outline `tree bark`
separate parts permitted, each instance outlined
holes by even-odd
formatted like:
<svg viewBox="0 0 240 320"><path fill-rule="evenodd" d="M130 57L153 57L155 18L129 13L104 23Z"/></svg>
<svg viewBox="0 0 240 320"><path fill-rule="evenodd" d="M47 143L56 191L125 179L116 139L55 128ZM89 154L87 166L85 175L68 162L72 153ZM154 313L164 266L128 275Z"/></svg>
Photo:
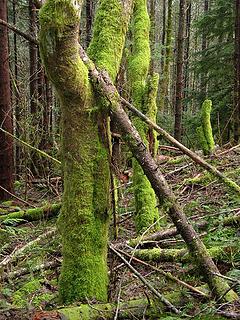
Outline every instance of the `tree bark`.
<svg viewBox="0 0 240 320"><path fill-rule="evenodd" d="M170 65L172 57L172 0L168 0L168 11L167 20L166 41L166 47L164 59L162 76L160 80L160 89L159 87L160 93L159 109L162 113L164 110L164 108L166 104L166 98L168 91L169 82L170 70Z"/></svg>
<svg viewBox="0 0 240 320"><path fill-rule="evenodd" d="M240 139L240 0L235 0L235 44L234 65L235 73L234 94L234 139L235 143L238 143Z"/></svg>
<svg viewBox="0 0 240 320"><path fill-rule="evenodd" d="M183 80L184 52L184 33L185 27L186 5L186 0L180 0L179 13L178 38L177 36L177 56L176 77L175 100L175 114L174 133L174 137L179 141L181 141L182 131L182 120L183 98L183 85L184 87Z"/></svg>
<svg viewBox="0 0 240 320"><path fill-rule="evenodd" d="M11 103L10 80L8 44L8 35L7 28L3 26L0 26L0 126L8 132L13 133L12 112ZM9 136L2 132L0 132L0 185L13 194L13 176L14 172L13 157L13 139ZM0 19L7 21L7 0L0 0ZM0 190L0 200L5 200L10 198L9 194L1 189Z"/></svg>
<svg viewBox="0 0 240 320"><path fill-rule="evenodd" d="M92 27L93 21L93 0L86 0L86 46L87 48L91 40Z"/></svg>

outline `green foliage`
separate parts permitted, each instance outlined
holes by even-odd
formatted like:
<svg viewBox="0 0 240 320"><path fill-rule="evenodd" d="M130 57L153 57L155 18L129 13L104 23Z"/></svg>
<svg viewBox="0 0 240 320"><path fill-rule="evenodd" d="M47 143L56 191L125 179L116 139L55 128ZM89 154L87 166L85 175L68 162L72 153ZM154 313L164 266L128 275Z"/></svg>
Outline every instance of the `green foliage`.
<svg viewBox="0 0 240 320"><path fill-rule="evenodd" d="M218 134L221 131L219 136L220 142L224 141L227 131L223 131L226 126L233 110L233 104L232 100L233 95L234 69L233 63L234 45L234 39L233 35L234 31L234 2L230 0L215 0L211 5L208 12L199 17L195 25L198 35L206 35L206 39L208 44L207 49L198 53L196 57L196 62L194 68L196 72L201 78L204 85L207 85L208 95L213 100L213 122L214 134ZM200 89L196 97L199 104L206 98L200 88Z"/></svg>

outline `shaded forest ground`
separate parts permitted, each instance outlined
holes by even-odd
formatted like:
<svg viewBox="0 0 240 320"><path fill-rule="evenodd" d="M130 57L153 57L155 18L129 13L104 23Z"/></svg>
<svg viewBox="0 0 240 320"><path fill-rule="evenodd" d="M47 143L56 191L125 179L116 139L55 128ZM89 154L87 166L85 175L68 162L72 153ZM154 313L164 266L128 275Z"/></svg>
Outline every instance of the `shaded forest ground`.
<svg viewBox="0 0 240 320"><path fill-rule="evenodd" d="M61 250L60 239L55 230L57 216L52 218L33 222L25 222L16 218L8 219L7 224L0 225L0 250L1 262L10 258L9 262L2 266L0 294L0 319L30 319L34 313L37 320L36 312L43 310L49 310L58 308L57 289L57 280L59 275L61 259ZM162 154L158 159L161 168L183 207L186 214L194 224L204 221L205 227L198 230L207 247L212 248L215 255L214 259L221 273L235 280L240 280L240 218L240 199L234 195L221 183L191 162L188 158L173 150L162 150ZM119 235L117 240L111 240L114 247L132 255L140 248L162 248L168 250L161 262L146 262L169 273L195 287L199 287L207 292L199 272L184 255L179 259L173 249L180 249L185 248L184 242L177 236L158 241L142 241L147 234L143 234L134 244L130 241L136 237L133 220L134 212L133 188L131 178L123 182L119 191L120 204L119 208L118 229ZM222 312L229 316L240 312L240 305L222 304L221 300L216 303L191 292L174 281L170 281L151 267L131 259L131 263L157 291L169 297L170 301L184 313L191 316L201 316L205 319L217 319L216 312ZM151 291L146 288L135 274L129 271L118 257L110 251L109 256L110 284L109 289L110 301L126 301L132 299L155 299ZM34 181L28 187L27 202L38 207L46 203L56 203L60 201L61 183L59 179ZM218 150L215 156L212 156L211 161L218 169L240 184L240 148L230 151ZM0 215L29 208L18 200L0 204ZM166 217L162 219L162 230L173 227ZM230 225L224 225L225 218L235 215L237 219ZM14 253L32 241L33 243L14 259ZM24 197L24 186L19 181L18 188L18 197ZM240 286L235 282L235 289L240 295ZM89 305L94 307L95 301L86 301ZM149 319L143 313L139 319Z"/></svg>

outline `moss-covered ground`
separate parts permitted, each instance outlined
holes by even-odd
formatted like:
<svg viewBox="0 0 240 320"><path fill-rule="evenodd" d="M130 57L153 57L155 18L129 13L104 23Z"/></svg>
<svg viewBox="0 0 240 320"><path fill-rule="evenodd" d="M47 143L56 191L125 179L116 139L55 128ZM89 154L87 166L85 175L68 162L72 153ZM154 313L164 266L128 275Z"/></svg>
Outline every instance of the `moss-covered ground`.
<svg viewBox="0 0 240 320"><path fill-rule="evenodd" d="M240 214L240 199L231 193L228 188L186 158L172 151L166 151L161 152L166 156L167 161L160 164L161 168L183 207L186 214L194 224L203 221L207 222L206 227L199 231L204 242L209 249L215 247L224 249L215 261L221 273L236 280L240 280L240 235L238 222L233 226L228 226L223 223L227 217ZM14 259L1 271L0 298L0 319L13 319L31 319L29 309L33 313L37 310L55 310L60 307L58 297L58 282L61 260L61 247L59 234L43 237L40 242L35 243ZM197 315L195 319L224 319L216 316L217 311L240 313L240 303L229 304L204 298L192 293L187 289L174 282L169 280L152 268L132 261L133 266L161 293L171 298L171 302L183 313L191 316ZM38 237L55 228L56 222L56 217L48 220L29 222L15 220L11 220L8 225L0 225L0 262L23 246L29 243ZM109 253L108 261L110 274L109 301L116 302L120 297L120 301L143 298L155 299L151 292L144 286L134 274L129 271L113 253ZM119 215L118 220L119 238L111 242L130 254L132 250L127 241L136 237L133 217L135 212L131 168L128 168L129 181L124 180L119 189ZM148 262L152 265L172 274L182 280L195 287L202 287L204 283L199 271L191 262L174 261L157 263ZM61 187L56 193L56 187L49 188L49 184L40 182L31 185L28 189L26 199L29 204L39 207L47 203L55 203L60 201ZM220 156L213 156L208 160L240 185L239 165L240 161L239 148ZM144 244L138 244L142 248L152 248L156 246L167 249L186 248L179 235L165 240ZM0 215L30 207L18 201L14 201L0 204ZM173 320L178 318L162 310L159 314L159 319ZM17 193L19 197L23 198L25 193L24 183L20 182ZM167 224L160 230L172 227L171 222L167 219ZM235 285L235 291L240 295L240 285ZM97 301L88 301L91 306Z"/></svg>

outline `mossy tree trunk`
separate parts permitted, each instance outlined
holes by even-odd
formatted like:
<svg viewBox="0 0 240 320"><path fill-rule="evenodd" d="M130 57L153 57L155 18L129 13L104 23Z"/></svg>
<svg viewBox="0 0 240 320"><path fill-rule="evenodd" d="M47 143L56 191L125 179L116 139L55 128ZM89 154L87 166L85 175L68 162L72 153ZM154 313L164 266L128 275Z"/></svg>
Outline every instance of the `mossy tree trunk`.
<svg viewBox="0 0 240 320"><path fill-rule="evenodd" d="M201 116L201 126L197 128L197 132L198 136L204 155L209 155L213 152L215 145L212 131L211 120L212 101L210 100L205 100L202 105Z"/></svg>
<svg viewBox="0 0 240 320"><path fill-rule="evenodd" d="M109 184L110 180L108 158L108 152L105 141L107 133L105 129L106 120L101 108L106 100L96 97L88 77L88 71L79 56L79 46L78 42L80 13L82 1L64 0L47 0L40 12L40 20L41 26L40 39L41 55L49 77L55 88L61 103L62 119L62 168L64 176L64 190L61 213L58 222L58 228L62 236L63 254L63 261L59 283L59 291L61 300L67 304L75 300L94 299L106 302L108 281L107 268L107 249L109 218ZM99 6L93 32L93 39L90 45L89 52L92 59L102 68L108 71L114 81L119 68L131 4L131 0L122 1L118 0L111 1L111 7L107 0L101 0Z"/></svg>
<svg viewBox="0 0 240 320"><path fill-rule="evenodd" d="M156 99L156 88L158 84L158 77L154 75L149 83L147 78L150 65L150 42L149 44L150 21L147 9L147 4L146 0L135 0L134 5L132 29L133 41L132 55L130 56L128 70L129 78L131 86L131 95L135 106L145 114L150 112L151 116L156 119L156 108L154 104L154 99ZM136 211L135 222L137 232L140 233L156 222L159 217L155 193L151 186L151 185L137 161L134 158L133 163L133 175L134 191ZM134 119L134 124L141 136L145 144L149 147L149 141L153 140L150 144L154 144L155 138L153 134L148 141L148 128L139 118ZM152 106L152 111L147 108Z"/></svg>

